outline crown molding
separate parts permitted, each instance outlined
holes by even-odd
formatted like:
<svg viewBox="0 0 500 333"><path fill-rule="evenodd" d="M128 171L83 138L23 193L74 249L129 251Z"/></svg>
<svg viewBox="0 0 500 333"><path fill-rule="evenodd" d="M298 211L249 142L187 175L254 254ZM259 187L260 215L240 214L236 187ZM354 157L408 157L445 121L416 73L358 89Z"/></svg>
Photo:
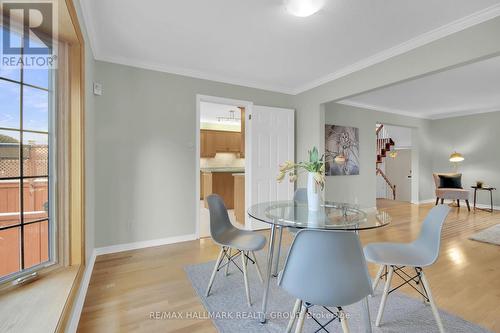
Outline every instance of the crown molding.
<svg viewBox="0 0 500 333"><path fill-rule="evenodd" d="M369 104L357 102L352 100L342 100L335 103L355 107L370 110L395 114L406 116L414 118L434 120L441 119L452 118L464 116L481 114L485 113L500 112L500 105L486 108L480 108L482 107L451 111L449 110L436 110L431 113L426 113L419 111L414 112L402 110Z"/></svg>
<svg viewBox="0 0 500 333"><path fill-rule="evenodd" d="M270 85L254 81L240 80L222 76L215 75L207 72L178 67L173 67L151 62L143 62L136 59L98 55L94 58L99 61L108 62L128 66L144 69L178 75L198 79L212 81L217 83L233 85L262 90L292 95L293 90L285 87Z"/></svg>
<svg viewBox="0 0 500 333"><path fill-rule="evenodd" d="M500 16L500 4L496 4L482 10L449 23L445 25L420 35L400 44L375 54L316 80L310 82L300 87L294 91L294 95L299 94L327 83L382 62L407 52L453 34L494 18Z"/></svg>
<svg viewBox="0 0 500 333"><path fill-rule="evenodd" d="M287 94L290 95L296 95L351 74L412 50L435 41L489 20L500 16L500 4L496 4L413 38L407 41L363 59L332 73L298 87L294 88L266 84L261 82L236 79L207 72L184 68L169 66L162 64L146 62L135 59L105 55L100 50L97 42L94 22L91 17L89 0L79 0L93 56L97 60L156 71L163 72L212 81ZM405 112L396 110L390 113L394 113ZM403 113L402 114L415 117L415 115Z"/></svg>
<svg viewBox="0 0 500 333"><path fill-rule="evenodd" d="M401 115L414 118L425 119L430 119L430 118L420 113L416 113L408 111L396 109L375 105L368 104L346 99L347 100L338 101L334 103L355 107L370 110L389 113Z"/></svg>
<svg viewBox="0 0 500 333"><path fill-rule="evenodd" d="M486 108L475 108L463 110L451 111L447 111L437 112L430 114L428 118L431 119L441 119L458 117L465 116L481 114L487 113L498 112L500 111L500 105L495 106Z"/></svg>

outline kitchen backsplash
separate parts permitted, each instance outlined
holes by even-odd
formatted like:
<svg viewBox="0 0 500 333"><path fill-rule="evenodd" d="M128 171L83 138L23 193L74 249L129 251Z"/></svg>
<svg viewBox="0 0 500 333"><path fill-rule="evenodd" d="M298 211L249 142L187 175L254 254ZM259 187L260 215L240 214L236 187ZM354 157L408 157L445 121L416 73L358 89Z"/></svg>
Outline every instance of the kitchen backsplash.
<svg viewBox="0 0 500 333"><path fill-rule="evenodd" d="M232 153L217 153L214 158L200 158L200 168L223 167L245 167L245 158L238 158L236 154Z"/></svg>

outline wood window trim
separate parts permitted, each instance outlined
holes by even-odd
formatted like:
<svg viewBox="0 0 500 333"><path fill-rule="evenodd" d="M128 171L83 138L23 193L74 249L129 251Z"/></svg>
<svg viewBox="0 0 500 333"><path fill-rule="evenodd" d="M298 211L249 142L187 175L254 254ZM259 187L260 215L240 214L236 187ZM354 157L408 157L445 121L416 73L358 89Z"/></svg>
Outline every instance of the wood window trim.
<svg viewBox="0 0 500 333"><path fill-rule="evenodd" d="M79 265L78 271L58 322L56 332L64 332L69 320L82 280L86 265L85 250L85 42L74 4L72 0L59 0L59 14L61 18L61 10L65 10L71 22L71 26L66 22L60 24L60 31L63 27L64 34L73 37L69 44L69 82L70 90L69 103L70 107L69 118L69 136L70 140L69 151L69 233L68 237L69 266ZM73 28L74 36L64 30Z"/></svg>
<svg viewBox="0 0 500 333"><path fill-rule="evenodd" d="M85 44L73 0L53 0L54 4L58 6L58 14L59 34L56 38L68 44L68 92L67 129L68 147L64 151L66 161L67 173L64 186L57 186L57 201L61 202L61 195L67 196L64 215L57 207L57 214L58 233L56 239L57 256L56 263L38 271L39 278L30 285L14 287L10 285L1 286L1 294L15 292L13 303L20 299L46 297L44 287L51 284L60 279L61 273L75 276L70 289L60 290L68 295L64 295L64 305L60 302L56 305L45 302L47 306L54 307L47 310L54 315L60 314L57 318L52 317L58 322L54 332L64 332L66 327L80 287L85 269L85 161L85 120L84 116L85 104ZM31 308L28 303L19 308L13 305L10 311L20 311L21 317L29 316L31 321L42 320L46 318L35 318L34 314L39 313L43 316L39 309Z"/></svg>

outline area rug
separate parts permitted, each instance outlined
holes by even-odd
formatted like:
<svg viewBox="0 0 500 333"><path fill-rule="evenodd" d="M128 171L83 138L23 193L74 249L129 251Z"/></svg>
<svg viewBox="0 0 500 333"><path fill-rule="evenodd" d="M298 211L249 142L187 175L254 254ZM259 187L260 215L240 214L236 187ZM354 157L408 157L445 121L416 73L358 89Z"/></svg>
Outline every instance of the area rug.
<svg viewBox="0 0 500 333"><path fill-rule="evenodd" d="M246 300L243 277L236 267L232 266L228 276L224 276L223 269L218 272L209 297L205 297L206 288L215 262L208 262L201 264L186 266L185 270L196 292L206 309L205 313L189 314L193 317L210 318L220 332L226 333L249 332L269 332L276 333L285 331L295 300L285 291L277 286L275 277L271 282L268 306L268 314L270 318L266 324L261 324L258 319L261 306L263 287L258 278L254 265L249 265L249 281L252 300L252 307L248 307ZM378 307L380 303L381 290L378 290L375 296L369 299L373 332L384 332L427 333L439 332L430 307L421 301L397 292L391 293L388 299L381 326L376 328L374 324ZM441 318L446 331L457 333L489 332L488 330L444 311L440 311ZM351 332L364 332L363 307L361 303L345 307ZM313 316L321 322L326 322L333 317L319 307L312 307ZM312 318L308 318L305 323L303 332L315 332L319 327ZM326 327L331 332L341 332L341 327L339 321L335 320ZM265 253L259 253L257 257L263 269L265 261Z"/></svg>
<svg viewBox="0 0 500 333"><path fill-rule="evenodd" d="M476 241L483 242L498 245L500 245L500 224L497 224L497 225L490 227L479 232L468 238Z"/></svg>

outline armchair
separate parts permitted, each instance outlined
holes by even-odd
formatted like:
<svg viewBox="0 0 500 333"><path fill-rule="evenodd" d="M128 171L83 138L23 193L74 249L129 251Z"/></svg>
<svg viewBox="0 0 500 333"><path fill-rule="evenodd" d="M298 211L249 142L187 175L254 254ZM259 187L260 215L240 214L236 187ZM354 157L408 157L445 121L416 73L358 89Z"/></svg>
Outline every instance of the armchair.
<svg viewBox="0 0 500 333"><path fill-rule="evenodd" d="M436 206L439 202L440 199L442 204L444 203L444 199L457 200L458 207L460 207L460 200L464 200L466 202L468 210L470 211L470 207L469 200L470 191L466 189L460 188L440 188L440 179L439 175L443 175L452 176L457 174L455 173L433 173L434 183L435 181Z"/></svg>

